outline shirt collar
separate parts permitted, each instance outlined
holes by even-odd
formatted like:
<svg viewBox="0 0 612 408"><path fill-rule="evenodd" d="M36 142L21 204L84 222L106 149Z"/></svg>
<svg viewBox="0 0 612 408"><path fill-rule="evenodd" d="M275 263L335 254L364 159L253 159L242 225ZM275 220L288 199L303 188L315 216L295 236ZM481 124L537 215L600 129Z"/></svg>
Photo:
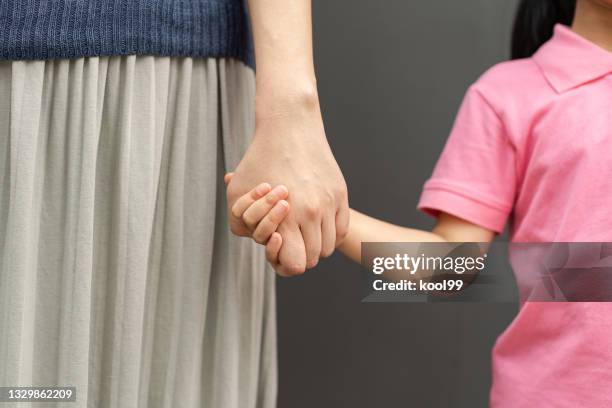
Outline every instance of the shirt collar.
<svg viewBox="0 0 612 408"><path fill-rule="evenodd" d="M556 91L560 93L600 78L612 72L612 53L600 47L580 36L564 25L556 24L553 37L539 49L533 57L543 72L547 80Z"/></svg>

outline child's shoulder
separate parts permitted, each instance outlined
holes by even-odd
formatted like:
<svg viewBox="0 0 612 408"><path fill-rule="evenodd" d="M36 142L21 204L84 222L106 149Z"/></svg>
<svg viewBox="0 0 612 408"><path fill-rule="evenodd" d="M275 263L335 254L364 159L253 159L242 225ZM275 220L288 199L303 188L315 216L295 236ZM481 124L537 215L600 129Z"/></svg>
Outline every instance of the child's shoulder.
<svg viewBox="0 0 612 408"><path fill-rule="evenodd" d="M502 108L509 105L521 105L526 108L533 102L540 100L554 94L554 90L549 85L538 66L532 58L528 58L502 62L495 65L487 70L471 87L476 90L486 99L495 106Z"/></svg>
<svg viewBox="0 0 612 408"><path fill-rule="evenodd" d="M538 88L542 86L550 89L539 67L532 58L528 58L502 62L497 64L490 68L481 75L474 85L484 90L495 89L502 90L506 92L522 92L537 91L540 89L533 89L534 86Z"/></svg>

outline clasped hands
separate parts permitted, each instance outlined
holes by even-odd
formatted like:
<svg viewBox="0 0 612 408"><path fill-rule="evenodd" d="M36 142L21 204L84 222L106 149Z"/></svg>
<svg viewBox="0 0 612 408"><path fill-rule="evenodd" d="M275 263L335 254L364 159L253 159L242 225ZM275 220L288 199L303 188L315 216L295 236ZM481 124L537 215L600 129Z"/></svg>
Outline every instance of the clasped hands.
<svg viewBox="0 0 612 408"><path fill-rule="evenodd" d="M258 121L252 143L235 171L226 175L228 211L231 230L235 235L252 237L255 241L266 246L266 257L280 276L298 275L318 264L320 258L330 256L348 231L349 213L346 184L325 137L322 120L305 117L286 117L280 116L269 120Z"/></svg>

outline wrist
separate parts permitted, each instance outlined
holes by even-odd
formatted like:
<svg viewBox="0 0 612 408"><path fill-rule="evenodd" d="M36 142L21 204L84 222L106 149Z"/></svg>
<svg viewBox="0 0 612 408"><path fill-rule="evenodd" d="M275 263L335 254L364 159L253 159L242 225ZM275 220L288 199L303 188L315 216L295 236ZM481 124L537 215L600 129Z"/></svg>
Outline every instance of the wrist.
<svg viewBox="0 0 612 408"><path fill-rule="evenodd" d="M286 117L307 117L313 115L320 116L320 109L318 93L315 80L298 83L295 82L289 85L283 85L277 82L273 85L266 83L258 82L257 86L255 102L255 113L256 121L261 121Z"/></svg>

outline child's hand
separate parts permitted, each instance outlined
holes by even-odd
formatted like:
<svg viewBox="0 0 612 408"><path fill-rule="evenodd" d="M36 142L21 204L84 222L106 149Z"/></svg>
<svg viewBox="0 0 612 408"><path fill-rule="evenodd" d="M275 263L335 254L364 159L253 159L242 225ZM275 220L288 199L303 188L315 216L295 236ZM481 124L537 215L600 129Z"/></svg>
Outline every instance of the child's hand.
<svg viewBox="0 0 612 408"><path fill-rule="evenodd" d="M249 230L250 236L258 243L266 246L266 256L268 260L274 267L278 266L278 257L282 244L282 237L276 230L281 223L289 213L289 203L285 200L288 196L288 189L284 186L280 185L273 188L267 183L262 183L246 194L240 197L231 208L233 216L242 220ZM224 179L227 185L234 173L228 173Z"/></svg>

